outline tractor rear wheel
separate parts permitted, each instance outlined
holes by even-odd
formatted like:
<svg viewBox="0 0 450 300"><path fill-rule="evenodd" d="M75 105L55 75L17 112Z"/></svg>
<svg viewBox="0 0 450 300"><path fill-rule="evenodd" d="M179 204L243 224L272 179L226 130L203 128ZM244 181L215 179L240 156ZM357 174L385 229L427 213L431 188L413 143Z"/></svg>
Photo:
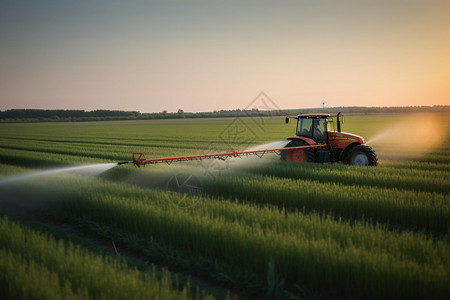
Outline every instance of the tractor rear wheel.
<svg viewBox="0 0 450 300"><path fill-rule="evenodd" d="M365 145L357 145L351 149L347 156L347 158L345 162L350 165L365 166L376 166L377 164L377 157L374 150L370 147Z"/></svg>
<svg viewBox="0 0 450 300"><path fill-rule="evenodd" d="M281 160L285 161L296 162L315 162L314 153L312 149L295 149L293 150L282 150L281 153ZM304 146L308 146L309 145L305 142L301 140L292 140L292 141L288 143L285 147L285 148L294 147Z"/></svg>

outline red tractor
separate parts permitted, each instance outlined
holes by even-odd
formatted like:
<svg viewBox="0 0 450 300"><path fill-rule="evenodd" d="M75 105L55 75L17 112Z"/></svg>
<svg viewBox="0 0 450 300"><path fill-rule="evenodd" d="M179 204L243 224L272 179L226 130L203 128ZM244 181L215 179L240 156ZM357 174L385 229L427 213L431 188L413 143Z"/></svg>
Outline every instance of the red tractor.
<svg viewBox="0 0 450 300"><path fill-rule="evenodd" d="M377 157L374 151L371 147L364 145L365 141L363 137L353 134L341 132L341 126L340 113L336 115L337 123L337 131L334 131L334 119L328 114L301 114L295 117L286 117L286 123L288 123L290 118L297 119L296 136L289 137L290 142L285 147L314 146L316 147L288 150L281 151L281 159L286 161L299 162L336 162L341 161L349 165L370 166L377 166Z"/></svg>

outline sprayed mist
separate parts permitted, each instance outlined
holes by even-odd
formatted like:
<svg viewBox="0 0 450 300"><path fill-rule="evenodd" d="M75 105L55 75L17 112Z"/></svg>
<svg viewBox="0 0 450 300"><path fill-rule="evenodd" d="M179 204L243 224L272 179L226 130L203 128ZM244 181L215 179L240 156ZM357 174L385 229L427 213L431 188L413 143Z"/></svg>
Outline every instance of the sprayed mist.
<svg viewBox="0 0 450 300"><path fill-rule="evenodd" d="M245 150L249 151L261 150L272 149L276 149L283 148L291 141L289 140L284 140L282 141L278 141L265 144L256 146Z"/></svg>
<svg viewBox="0 0 450 300"><path fill-rule="evenodd" d="M281 160L280 159L279 155L269 152L270 153L265 153L260 156L255 155L243 156L239 158L231 159L227 161L220 163L225 164L229 164L225 167L235 170L246 169L254 166ZM284 140L282 141L277 141L255 146L244 150L247 151L251 151L273 149L277 149L284 148L291 140Z"/></svg>
<svg viewBox="0 0 450 300"><path fill-rule="evenodd" d="M372 137L365 143L373 147L381 159L387 159L391 158L400 159L408 159L422 156L432 151L443 143L447 134L446 127L441 124L438 119L432 116L417 116L401 120L393 124L388 128Z"/></svg>
<svg viewBox="0 0 450 300"><path fill-rule="evenodd" d="M12 177L7 178L0 181L0 185L2 185L19 181L26 180L38 177L57 174L62 173L70 173L87 176L95 176L118 165L117 163L105 163L101 164L91 164L79 166L54 169L47 170L29 173L23 175Z"/></svg>

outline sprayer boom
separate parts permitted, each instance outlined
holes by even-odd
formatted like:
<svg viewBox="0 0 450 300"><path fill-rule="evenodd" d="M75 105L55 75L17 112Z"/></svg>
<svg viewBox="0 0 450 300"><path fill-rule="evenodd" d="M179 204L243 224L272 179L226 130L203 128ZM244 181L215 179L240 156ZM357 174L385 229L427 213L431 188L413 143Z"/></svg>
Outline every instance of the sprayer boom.
<svg viewBox="0 0 450 300"><path fill-rule="evenodd" d="M190 161L208 159L219 159L224 160L228 158L233 158L240 157L238 158L246 157L250 155L255 155L261 158L264 154L270 152L274 153L279 154L283 151L295 150L296 149L326 148L328 146L325 144L316 144L318 145L313 145L293 147L284 148L266 149L261 150L235 151L230 151L222 153L208 154L185 156L172 157L158 158L148 158L142 153L133 153L133 161L120 163L118 164L128 163L132 163L139 167L143 165L161 163L165 163L170 164L174 162Z"/></svg>

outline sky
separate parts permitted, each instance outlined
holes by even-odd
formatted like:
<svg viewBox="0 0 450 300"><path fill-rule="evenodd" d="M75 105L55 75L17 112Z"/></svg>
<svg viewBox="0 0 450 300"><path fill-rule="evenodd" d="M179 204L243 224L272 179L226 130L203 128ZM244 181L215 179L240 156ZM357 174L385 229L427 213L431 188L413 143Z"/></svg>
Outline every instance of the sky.
<svg viewBox="0 0 450 300"><path fill-rule="evenodd" d="M248 108L262 91L280 109L320 107L325 101L328 107L347 106L395 106L450 105L450 0L316 0L278 1L170 0L162 1L68 0L48 1L0 0L0 109L73 109L92 110L101 109L152 112L185 110L191 112Z"/></svg>

